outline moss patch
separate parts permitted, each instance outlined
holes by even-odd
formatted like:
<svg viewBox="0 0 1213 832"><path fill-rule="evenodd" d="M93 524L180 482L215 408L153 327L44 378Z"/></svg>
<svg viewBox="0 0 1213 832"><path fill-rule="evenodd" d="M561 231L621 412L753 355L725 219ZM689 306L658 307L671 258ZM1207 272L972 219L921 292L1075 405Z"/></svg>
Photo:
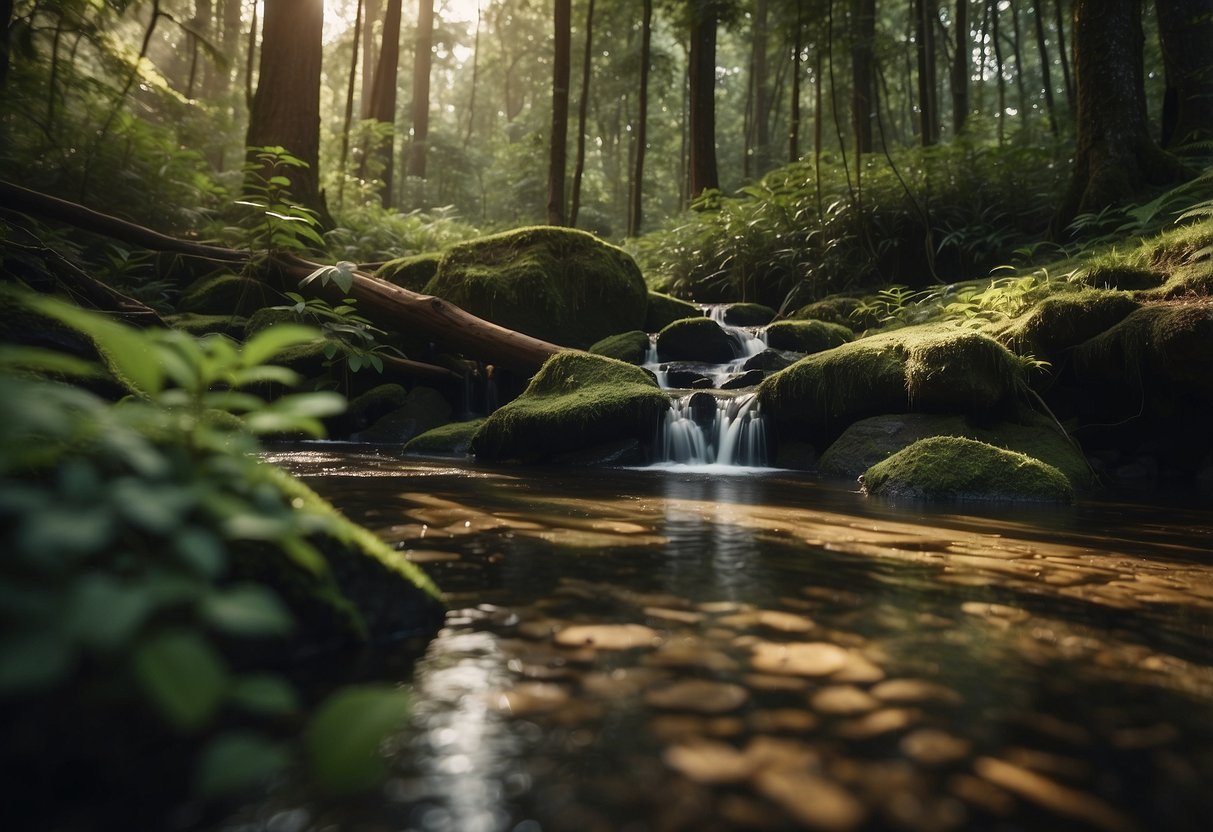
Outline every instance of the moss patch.
<svg viewBox="0 0 1213 832"><path fill-rule="evenodd" d="M1020 354L1032 354L1055 363L1063 351L1068 350L1113 327L1137 309L1139 305L1128 293L1090 290L1047 298L1001 333L999 339Z"/></svg>
<svg viewBox="0 0 1213 832"><path fill-rule="evenodd" d="M862 300L848 296L833 296L801 307L788 317L798 320L817 320L842 325L854 329L862 329L874 327L879 324L879 316L874 312L860 312L861 308L866 308Z"/></svg>
<svg viewBox="0 0 1213 832"><path fill-rule="evenodd" d="M590 347L589 352L633 364L643 364L650 345L649 335L645 332L637 330L609 337L601 340Z"/></svg>
<svg viewBox="0 0 1213 832"><path fill-rule="evenodd" d="M216 333L226 335L235 339L243 339L248 319L243 317L229 314L220 314L210 315L191 313L183 313L164 317L165 323L173 328L187 332L192 335L199 336Z"/></svg>
<svg viewBox="0 0 1213 832"><path fill-rule="evenodd" d="M178 302L179 311L210 315L230 315L249 316L263 307L282 302L283 297L264 283L255 279L235 274L223 274L204 278L191 285Z"/></svg>
<svg viewBox="0 0 1213 832"><path fill-rule="evenodd" d="M534 227L507 232L454 246L443 255L436 274L425 287L425 292L449 300L477 316L542 339L567 346L586 347L610 335L643 328L649 294L638 268L629 254L584 232L564 228Z"/></svg>
<svg viewBox="0 0 1213 832"><path fill-rule="evenodd" d="M393 259L383 264L376 272L377 277L393 284L414 292L422 292L436 274L442 257L441 251Z"/></svg>
<svg viewBox="0 0 1213 832"><path fill-rule="evenodd" d="M643 328L647 332L657 332L675 321L685 318L704 316L702 310L694 304L668 295L656 292L649 292L647 306Z"/></svg>
<svg viewBox="0 0 1213 832"><path fill-rule="evenodd" d="M486 420L482 418L468 421L452 423L434 428L415 437L405 444L403 451L408 453L463 456L469 453L473 438Z"/></svg>
<svg viewBox="0 0 1213 832"><path fill-rule="evenodd" d="M788 320L771 324L766 331L766 341L771 348L810 354L816 353L835 347L853 340L854 334L849 328L843 325L816 320Z"/></svg>
<svg viewBox="0 0 1213 832"><path fill-rule="evenodd" d="M369 427L357 433L354 438L359 441L384 444L404 443L416 436L448 422L451 416L452 408L445 398L433 388L418 386L409 392L403 405L385 414Z"/></svg>
<svg viewBox="0 0 1213 832"><path fill-rule="evenodd" d="M934 501L1021 501L1067 503L1072 501L1073 493L1066 477L1058 469L1025 455L962 437L933 437L918 441L867 470L863 477L864 491L874 496Z"/></svg>
<svg viewBox="0 0 1213 832"><path fill-rule="evenodd" d="M776 316L775 310L765 305L756 303L734 303L728 305L723 311L723 320L727 325L742 327L758 327L768 325Z"/></svg>
<svg viewBox="0 0 1213 832"><path fill-rule="evenodd" d="M546 362L520 397L493 413L475 435L471 448L478 457L490 460L541 461L558 455L623 439L634 439L641 442L651 442L661 417L669 410L670 400L644 370L620 361L586 353L566 352L554 356Z"/></svg>
<svg viewBox="0 0 1213 832"><path fill-rule="evenodd" d="M714 321L703 317L683 319L672 323L660 331L657 338L658 355L662 361L699 361L709 363L724 363L734 359L733 339Z"/></svg>
<svg viewBox="0 0 1213 832"><path fill-rule="evenodd" d="M409 395L403 386L393 383L378 385L351 399L345 412L333 420L334 434L349 435L365 429L386 415L405 406Z"/></svg>

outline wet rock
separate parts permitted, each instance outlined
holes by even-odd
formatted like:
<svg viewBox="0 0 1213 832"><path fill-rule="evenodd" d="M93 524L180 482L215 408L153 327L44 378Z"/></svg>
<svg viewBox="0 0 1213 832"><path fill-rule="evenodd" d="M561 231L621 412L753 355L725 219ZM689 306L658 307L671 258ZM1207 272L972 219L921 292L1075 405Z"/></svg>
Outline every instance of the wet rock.
<svg viewBox="0 0 1213 832"><path fill-rule="evenodd" d="M835 645L823 642L809 642L786 644L763 642L754 646L751 662L755 670L764 673L781 674L812 677L827 676L845 667L849 657L848 651Z"/></svg>
<svg viewBox="0 0 1213 832"><path fill-rule="evenodd" d="M431 388L420 386L410 391L403 406L393 410L376 421L368 428L355 434L354 438L358 441L376 443L403 443L427 431L449 422L452 410L450 405L442 395Z"/></svg>
<svg viewBox="0 0 1213 832"><path fill-rule="evenodd" d="M521 716L539 713L549 713L558 709L569 701L568 691L559 685L542 682L524 682L516 685L510 690L499 695L496 701L499 710L517 716Z"/></svg>
<svg viewBox="0 0 1213 832"><path fill-rule="evenodd" d="M887 703L900 704L912 704L926 702L935 702L953 705L961 704L962 698L957 692L940 684L918 679L895 679L880 683L871 689L871 693L875 698Z"/></svg>
<svg viewBox="0 0 1213 832"><path fill-rule="evenodd" d="M732 375L719 385L719 389L728 390L742 389L756 386L762 382L765 377L765 373L760 370L750 370L746 372Z"/></svg>
<svg viewBox="0 0 1213 832"><path fill-rule="evenodd" d="M848 720L837 725L834 730L837 735L846 739L857 740L866 740L887 734L903 730L919 721L923 715L915 709L893 708L886 708L855 719Z"/></svg>
<svg viewBox="0 0 1213 832"><path fill-rule="evenodd" d="M844 832L859 827L865 819L866 813L861 803L848 791L826 778L804 771L780 768L764 770L754 778L753 785L757 791L780 806L798 822L810 829L828 832Z"/></svg>
<svg viewBox="0 0 1213 832"><path fill-rule="evenodd" d="M716 322L706 318L695 318L676 321L660 331L657 338L658 353L662 361L698 361L717 364L728 362L734 358L733 340Z"/></svg>
<svg viewBox="0 0 1213 832"><path fill-rule="evenodd" d="M749 716L748 723L751 730L757 733L767 733L779 735L810 732L817 728L819 721L812 713L798 708L781 708L751 712Z"/></svg>
<svg viewBox="0 0 1213 832"><path fill-rule="evenodd" d="M805 633L814 629L816 625L812 620L800 615L776 610L753 610L721 617L717 623L723 626L739 629L757 629L762 628L785 633Z"/></svg>
<svg viewBox="0 0 1213 832"><path fill-rule="evenodd" d="M857 687L848 685L826 687L816 692L810 698L810 706L821 714L850 716L871 711L879 706L880 702L869 693Z"/></svg>
<svg viewBox="0 0 1213 832"><path fill-rule="evenodd" d="M649 291L648 296L648 301L643 329L647 332L657 332L676 321L687 318L704 317L703 310L695 304L665 294Z"/></svg>
<svg viewBox="0 0 1213 832"><path fill-rule="evenodd" d="M766 329L766 341L772 349L791 351L807 355L821 352L836 347L853 340L854 334L848 327L838 324L828 323L818 320L787 320L773 324Z"/></svg>
<svg viewBox="0 0 1213 832"><path fill-rule="evenodd" d="M703 669L716 672L731 672L737 670L739 666L736 660L721 651L707 647L698 639L686 638L676 641L666 642L656 652L645 657L645 664L661 667L679 667L695 669Z"/></svg>
<svg viewBox="0 0 1213 832"><path fill-rule="evenodd" d="M615 651L642 648L652 649L659 638L657 631L643 625L633 624L599 624L595 625L576 625L565 627L556 632L553 638L555 644L565 647L589 647L593 649Z"/></svg>
<svg viewBox="0 0 1213 832"><path fill-rule="evenodd" d="M933 767L954 764L968 757L971 750L971 742L936 729L924 728L911 733L902 738L899 748L905 755L921 765Z"/></svg>
<svg viewBox="0 0 1213 832"><path fill-rule="evenodd" d="M798 354L793 355L783 351L768 348L749 358L743 365L743 369L747 371L754 370L761 370L767 372L774 372L784 369L799 360L802 356Z"/></svg>
<svg viewBox="0 0 1213 832"><path fill-rule="evenodd" d="M1090 794L1061 785L1050 779L993 757L982 757L974 763L974 772L987 781L1045 809L1110 832L1130 832L1138 827L1131 819L1104 801Z"/></svg>
<svg viewBox="0 0 1213 832"><path fill-rule="evenodd" d="M725 306L721 312L721 320L727 325L739 327L760 327L769 324L776 317L776 311L768 306L756 303L733 303Z"/></svg>
<svg viewBox="0 0 1213 832"><path fill-rule="evenodd" d="M737 710L749 701L749 692L744 688L735 684L705 680L691 679L648 691L643 699L646 705L656 708L704 714L722 714Z"/></svg>
<svg viewBox="0 0 1213 832"><path fill-rule="evenodd" d="M644 363L650 344L649 336L646 332L637 330L610 336L596 342L589 348L589 352L637 365Z"/></svg>
<svg viewBox="0 0 1213 832"><path fill-rule="evenodd" d="M695 782L713 785L743 783L755 773L756 761L733 746L726 743L704 739L698 739L671 746L661 755L667 765Z"/></svg>
<svg viewBox="0 0 1213 832"><path fill-rule="evenodd" d="M414 437L404 445L403 452L407 453L464 456L469 453L474 435L483 424L484 419L476 419L471 421L452 423L434 428Z"/></svg>
<svg viewBox="0 0 1213 832"><path fill-rule="evenodd" d="M685 369L668 369L666 375L667 386L674 389L706 389L711 387L713 383L711 378L696 371Z"/></svg>

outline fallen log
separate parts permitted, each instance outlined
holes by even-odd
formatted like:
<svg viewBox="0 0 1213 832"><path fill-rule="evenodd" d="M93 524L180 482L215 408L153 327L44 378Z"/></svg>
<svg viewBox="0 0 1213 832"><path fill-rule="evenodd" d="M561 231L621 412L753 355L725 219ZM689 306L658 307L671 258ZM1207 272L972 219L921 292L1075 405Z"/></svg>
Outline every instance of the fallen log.
<svg viewBox="0 0 1213 832"><path fill-rule="evenodd" d="M310 281L298 291L334 301L350 296L357 301L359 313L384 330L424 336L443 346L489 364L498 365L530 376L548 357L568 349L486 321L440 298L412 292L356 270L350 292L342 292L334 285L323 286L320 281ZM89 208L0 180L0 201L7 209L38 216L155 251L168 252L234 266L247 265L252 255L248 252L177 238ZM270 261L289 279L298 284L322 265L288 253L274 253Z"/></svg>

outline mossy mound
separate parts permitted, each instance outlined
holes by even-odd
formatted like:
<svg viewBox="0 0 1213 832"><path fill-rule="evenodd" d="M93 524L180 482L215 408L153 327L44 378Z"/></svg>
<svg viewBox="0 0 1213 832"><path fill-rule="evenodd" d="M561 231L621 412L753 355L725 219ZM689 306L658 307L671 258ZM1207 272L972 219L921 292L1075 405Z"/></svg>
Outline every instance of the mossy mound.
<svg viewBox="0 0 1213 832"><path fill-rule="evenodd" d="M452 423L434 428L419 435L408 441L403 448L403 452L427 455L464 456L470 452L473 438L486 420L481 418L468 421Z"/></svg>
<svg viewBox="0 0 1213 832"><path fill-rule="evenodd" d="M649 335L645 332L637 330L604 338L590 347L589 352L633 364L643 364L650 345Z"/></svg>
<svg viewBox="0 0 1213 832"><path fill-rule="evenodd" d="M416 292L422 292L437 273L442 256L441 251L398 258L384 263L376 272L376 276L397 286Z"/></svg>
<svg viewBox="0 0 1213 832"><path fill-rule="evenodd" d="M722 319L724 323L731 326L746 327L759 327L767 325L773 321L777 314L775 310L765 305L756 303L734 303L726 306L722 314Z"/></svg>
<svg viewBox="0 0 1213 832"><path fill-rule="evenodd" d="M871 496L933 501L1014 501L1068 503L1073 500L1073 492L1067 479L1061 471L1034 458L967 438L937 436L918 441L867 470L863 476L863 489Z"/></svg>
<svg viewBox="0 0 1213 832"><path fill-rule="evenodd" d="M349 435L364 430L388 414L405 406L408 400L408 393L402 385L394 383L379 384L351 399L345 412L332 420L331 435Z"/></svg>
<svg viewBox="0 0 1213 832"><path fill-rule="evenodd" d="M455 245L442 256L437 272L423 291L443 298L484 319L557 344L584 348L612 334L643 328L649 292L631 255L584 232L566 228L536 227L516 230Z"/></svg>
<svg viewBox="0 0 1213 832"><path fill-rule="evenodd" d="M1020 354L1032 354L1055 363L1062 353L1096 336L1118 324L1138 308L1139 304L1127 293L1090 290L1047 298L1017 320L999 336L1001 340Z"/></svg>
<svg viewBox="0 0 1213 832"><path fill-rule="evenodd" d="M476 456L488 460L542 461L560 455L625 439L647 442L652 440L660 420L670 407L670 400L643 369L616 360L581 352L566 352L555 355L544 364L521 396L493 413L475 435L471 448Z"/></svg>
<svg viewBox="0 0 1213 832"><path fill-rule="evenodd" d="M658 333L657 342L658 355L662 361L696 361L708 363L724 363L734 359L734 341L714 320L702 317L685 319L673 322Z"/></svg>
<svg viewBox="0 0 1213 832"><path fill-rule="evenodd" d="M787 320L771 324L766 330L766 341L771 348L809 354L817 353L854 340L854 332L844 325L816 320Z"/></svg>
<svg viewBox="0 0 1213 832"><path fill-rule="evenodd" d="M204 278L192 284L184 293L177 305L179 311L210 315L235 315L248 317L261 308L284 301L281 295L259 280L235 274L222 274Z"/></svg>
<svg viewBox="0 0 1213 832"><path fill-rule="evenodd" d="M842 325L852 329L863 329L877 326L879 322L878 316L873 312L866 312L864 302L857 298L846 296L832 296L801 307L788 317L792 320L817 320Z"/></svg>
<svg viewBox="0 0 1213 832"><path fill-rule="evenodd" d="M1152 268L1126 263L1098 263L1083 269L1074 278L1083 285L1099 289L1138 290L1152 289L1161 286L1166 280L1166 274Z"/></svg>
<svg viewBox="0 0 1213 832"><path fill-rule="evenodd" d="M764 411L773 419L779 438L810 441L821 447L836 438L843 429L862 418L890 413L921 412L984 415L1008 406L1024 383L1024 369L1015 356L987 335L943 325L908 328L865 338L806 357L790 367L767 378L759 389Z"/></svg>
<svg viewBox="0 0 1213 832"><path fill-rule="evenodd" d="M209 314L181 313L164 317L164 321L169 327L187 332L192 335L199 336L210 334L222 334L235 339L244 339L248 319L242 316L227 314Z"/></svg>
<svg viewBox="0 0 1213 832"><path fill-rule="evenodd" d="M409 392L403 405L385 414L370 426L354 435L357 441L381 444L403 443L450 420L452 411L451 404L439 393L430 387L418 386Z"/></svg>
<svg viewBox="0 0 1213 832"><path fill-rule="evenodd" d="M643 328L647 332L657 332L675 321L685 318L702 317L703 313L701 308L690 302L658 292L649 292L647 306Z"/></svg>
<svg viewBox="0 0 1213 832"><path fill-rule="evenodd" d="M979 426L962 416L918 413L879 416L861 420L851 425L822 455L817 467L820 473L852 479L901 450L920 440L936 436L964 437L1025 454L1061 470L1075 489L1086 489L1094 484L1089 464L1079 450L1046 418L1033 413L1024 413L1020 420Z"/></svg>
<svg viewBox="0 0 1213 832"><path fill-rule="evenodd" d="M245 325L244 337L249 337L269 327L282 323L303 324L314 326L315 322L304 315L290 309L271 307L267 307L258 310L249 317Z"/></svg>

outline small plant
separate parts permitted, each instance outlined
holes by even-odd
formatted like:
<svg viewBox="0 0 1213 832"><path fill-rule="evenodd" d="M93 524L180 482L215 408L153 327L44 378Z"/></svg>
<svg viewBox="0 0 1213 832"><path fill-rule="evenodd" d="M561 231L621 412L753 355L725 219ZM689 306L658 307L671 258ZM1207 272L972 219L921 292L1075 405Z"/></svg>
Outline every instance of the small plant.
<svg viewBox="0 0 1213 832"><path fill-rule="evenodd" d="M286 295L292 303L271 308L293 313L318 326L326 342L323 349L327 366L331 369L340 362L352 373L369 367L382 374L384 368L383 355L389 353L405 358L404 354L396 348L379 342L379 338L388 334L356 311L356 298L346 298L335 306L321 298L307 298L297 293L287 291Z"/></svg>
<svg viewBox="0 0 1213 832"><path fill-rule="evenodd" d="M248 247L255 253L273 251L307 252L313 249L324 250L325 242L319 231L319 220L315 212L294 200L290 192L291 181L285 174L286 169L308 167L307 163L290 154L285 148L278 146L249 148L252 158L245 163L243 194L236 204L252 209L246 223Z"/></svg>

